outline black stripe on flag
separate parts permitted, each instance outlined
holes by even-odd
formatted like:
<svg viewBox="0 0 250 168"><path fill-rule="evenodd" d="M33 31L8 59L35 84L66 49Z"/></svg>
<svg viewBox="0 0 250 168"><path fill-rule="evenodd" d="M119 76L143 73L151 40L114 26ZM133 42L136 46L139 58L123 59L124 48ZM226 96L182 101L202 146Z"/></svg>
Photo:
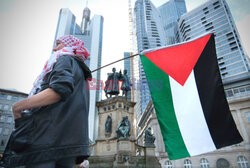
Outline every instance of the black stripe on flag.
<svg viewBox="0 0 250 168"><path fill-rule="evenodd" d="M223 86L218 66L215 47L214 35L212 35L206 45L200 57L195 66L194 71L196 82L201 103L205 118L212 138L215 145L217 149L223 147L239 143L243 141L243 140L237 129L237 128L231 114L225 95Z"/></svg>

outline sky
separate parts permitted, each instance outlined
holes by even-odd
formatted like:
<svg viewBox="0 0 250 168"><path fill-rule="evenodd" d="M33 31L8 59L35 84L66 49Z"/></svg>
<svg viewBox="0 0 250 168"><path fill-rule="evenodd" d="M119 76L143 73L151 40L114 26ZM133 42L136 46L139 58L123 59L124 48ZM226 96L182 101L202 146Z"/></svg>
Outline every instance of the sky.
<svg viewBox="0 0 250 168"><path fill-rule="evenodd" d="M49 57L51 53L58 20L59 12L61 8L69 8L76 17L76 21L80 25L82 16L82 12L86 4L86 0L0 0L0 84L0 88L13 89L23 92L28 93L32 87L33 82L40 73L43 67L45 62ZM102 61L102 66L123 57L123 52L129 51L129 43L128 4L128 0L88 0L88 6L91 11L91 18L95 13L104 16L103 40ZM250 0L227 0L232 13L244 47L247 53L250 53L250 43L248 31L250 28ZM207 1L205 0L186 0L187 10L189 11ZM112 67L116 67L118 70L123 69L123 61L112 66L103 69L101 75L102 80L106 80L106 74L111 71ZM169 0L152 0L156 7L168 1ZM133 5L135 0L131 0Z"/></svg>

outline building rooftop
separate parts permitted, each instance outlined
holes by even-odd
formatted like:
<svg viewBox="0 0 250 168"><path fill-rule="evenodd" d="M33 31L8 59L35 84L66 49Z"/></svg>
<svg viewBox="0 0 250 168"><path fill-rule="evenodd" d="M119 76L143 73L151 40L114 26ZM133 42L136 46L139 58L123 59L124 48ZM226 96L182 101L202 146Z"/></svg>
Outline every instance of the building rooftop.
<svg viewBox="0 0 250 168"><path fill-rule="evenodd" d="M26 96L28 96L28 94L23 92L21 92L15 89L6 89L0 88L0 92L10 93L15 94L20 94Z"/></svg>

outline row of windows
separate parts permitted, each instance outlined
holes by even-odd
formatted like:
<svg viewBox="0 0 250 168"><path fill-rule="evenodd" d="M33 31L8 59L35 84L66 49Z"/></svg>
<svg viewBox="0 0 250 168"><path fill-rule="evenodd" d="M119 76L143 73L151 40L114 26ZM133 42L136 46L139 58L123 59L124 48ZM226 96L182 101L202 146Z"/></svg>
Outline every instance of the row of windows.
<svg viewBox="0 0 250 168"><path fill-rule="evenodd" d="M248 168L248 161L246 157L244 156L238 156L237 159L237 163L239 168ZM201 160L200 158L200 168L210 168L210 166L208 160L206 158L202 158ZM229 165L229 162L225 159L221 158L216 161L216 165ZM192 164L191 160L187 159L185 160L184 161L184 168L192 168ZM169 160L165 162L164 168L174 168L174 167L171 161L169 161Z"/></svg>
<svg viewBox="0 0 250 168"><path fill-rule="evenodd" d="M5 94L0 94L0 99L4 99L16 101L25 99L23 97L19 97Z"/></svg>
<svg viewBox="0 0 250 168"><path fill-rule="evenodd" d="M104 111L111 110L111 108L114 109L117 107L114 105L110 106L108 106L103 108ZM123 107L125 110L129 111L129 107L125 105ZM118 108L122 108L122 104L120 102L118 105Z"/></svg>
<svg viewBox="0 0 250 168"><path fill-rule="evenodd" d="M237 68L243 65L242 61L239 61L239 62L226 66L226 67L228 71L232 69Z"/></svg>
<svg viewBox="0 0 250 168"><path fill-rule="evenodd" d="M218 10L214 10L212 9L209 14L208 9L207 11L206 9L207 14L206 12L206 16L202 13L200 12L195 13L191 16L189 16L185 19L190 20L192 20L198 18L202 17L201 16L202 15L204 15L204 17L212 15L212 14L216 13L221 10L221 8ZM205 17L204 19L202 18L204 21ZM196 17L193 17L194 16Z"/></svg>
<svg viewBox="0 0 250 168"><path fill-rule="evenodd" d="M214 26L206 28L206 31L208 31L214 28L215 27L216 27L216 31L217 33L218 31L217 35L220 35L222 32L219 32L221 30L226 28L227 30L223 30L223 34L224 33L228 31L228 29L229 25L226 25L222 26L222 25L227 23L227 21L223 18L225 17L221 17L222 19L218 21L212 19L211 18L211 22L213 20L214 24ZM200 34L205 30L201 29L201 28L199 24L197 24L192 27L193 32L196 32L192 35L195 36ZM219 27L221 28L218 28ZM195 30L196 29L198 30Z"/></svg>
<svg viewBox="0 0 250 168"><path fill-rule="evenodd" d="M230 89L225 91L227 97L230 97L243 95L250 94L250 86L248 85L249 86L245 86L243 87ZM249 122L250 122L250 118L247 118Z"/></svg>
<svg viewBox="0 0 250 168"><path fill-rule="evenodd" d="M0 110L9 111L9 110L12 111L12 105L4 104L6 105L0 104Z"/></svg>
<svg viewBox="0 0 250 168"><path fill-rule="evenodd" d="M13 118L14 117L10 116L1 115L0 118L0 122L4 122L11 123L13 122Z"/></svg>
<svg viewBox="0 0 250 168"><path fill-rule="evenodd" d="M233 37L226 38L225 36L220 36L225 38L220 38L221 40L220 41L217 39L215 40L219 42L216 42L216 47L220 47L224 45L227 45L228 42L232 42L235 41L235 38Z"/></svg>
<svg viewBox="0 0 250 168"><path fill-rule="evenodd" d="M246 69L243 65L242 67L238 67L232 70L228 71L227 71L224 73L222 73L222 77L223 79L227 77L234 76L241 73L246 71Z"/></svg>
<svg viewBox="0 0 250 168"><path fill-rule="evenodd" d="M223 25L222 25L218 28L216 28L216 36L219 36L224 35L229 32L231 31L230 25L227 23Z"/></svg>
<svg viewBox="0 0 250 168"><path fill-rule="evenodd" d="M223 66L233 64L233 63L241 60L241 57L240 56L232 59L221 61L219 62L219 66Z"/></svg>
<svg viewBox="0 0 250 168"><path fill-rule="evenodd" d="M224 59L228 59L239 56L240 54L240 52L238 51L234 51L223 55L221 54L220 56L217 52L218 58L218 59L223 58Z"/></svg>
<svg viewBox="0 0 250 168"><path fill-rule="evenodd" d="M205 21L205 18L207 22L211 21L215 21L220 18L224 14L223 9L222 9L215 11L211 12L209 16L211 15L211 17L205 16L201 18L201 21ZM199 15L194 15L190 16L190 20L187 20L187 23L193 25L198 24L196 23L200 23L200 21L201 13L197 14Z"/></svg>

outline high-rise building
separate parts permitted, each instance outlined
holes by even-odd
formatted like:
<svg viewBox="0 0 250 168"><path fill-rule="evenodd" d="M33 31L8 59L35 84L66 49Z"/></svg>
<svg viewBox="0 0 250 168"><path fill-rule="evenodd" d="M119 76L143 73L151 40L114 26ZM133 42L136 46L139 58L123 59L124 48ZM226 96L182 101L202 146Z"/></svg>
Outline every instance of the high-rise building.
<svg viewBox="0 0 250 168"><path fill-rule="evenodd" d="M86 48L90 50L90 64L89 68L92 70L96 69L101 66L102 56L102 49L103 29L103 17L99 15L94 15L89 24L89 28L87 28L87 35L90 36L89 41L88 41L84 39L83 40L85 44L89 43L88 46L90 43L90 48ZM98 130L98 113L96 105L96 102L101 100L101 94L102 90L101 89L97 89L95 90L90 90L90 103L89 120L90 140L95 140L97 136ZM101 72L100 70L93 73L92 72L92 77L97 86L100 84L99 82L101 78ZM85 33L82 37L86 37Z"/></svg>
<svg viewBox="0 0 250 168"><path fill-rule="evenodd" d="M169 160L168 155L165 150L165 145L161 133L153 103L150 101L142 115L137 116L137 134L136 140L139 145L143 145L144 139L144 133L147 128L151 127L153 133L156 138L155 145L155 153L163 168L177 168L184 167L188 168L195 167L201 167L205 168L212 167L233 167L248 168L250 159L249 154L249 137L250 133L249 129L250 117L250 105L249 101L250 96L249 71L245 69L242 73L237 72L238 74L227 76L223 78L224 86L226 90L228 103L238 129L240 132L244 140L242 143L227 147L208 153L188 158L185 158L177 160ZM180 19L176 28L171 24L171 20L164 22L164 29L167 23L172 26L167 27L175 33L177 42L180 40L185 41L201 35L209 31L214 31L219 65L222 73L226 70L233 71L232 69L236 70L241 67L245 67L248 63L249 58L245 54L242 48L237 30L236 29L231 14L227 5L224 0L209 0L208 2L193 10L189 13L184 14ZM170 7L174 0L171 0L158 8L161 12L162 18L167 18L167 14L172 15L176 15L176 11L173 12L174 7ZM170 40L175 38L168 38L166 43L175 42ZM165 28L166 37L168 37L167 33ZM230 67L233 64L235 68ZM179 27L181 32L178 32ZM136 60L139 57L135 57Z"/></svg>
<svg viewBox="0 0 250 168"><path fill-rule="evenodd" d="M124 61L124 71L126 68L127 72L127 75L130 80L131 80L131 76L132 78L131 74L131 70L132 62L131 63L132 59L130 58L126 59ZM128 57L133 53L130 52L124 52L124 58ZM128 97L127 97L130 102L131 100L131 91L128 92Z"/></svg>
<svg viewBox="0 0 250 168"><path fill-rule="evenodd" d="M85 62L88 67L92 70L96 69L101 66L102 54L102 50L103 28L103 20L104 22L103 16L99 15L94 15L90 21L90 16L91 10L86 6L83 11L83 15L81 24L81 28L75 21L75 17L69 9L61 9L60 12L57 29L56 33L55 38L56 39L61 36L71 34L78 38L84 42L85 48L87 48L90 53L90 57ZM93 90L90 90L90 100L89 123L89 138L94 141L97 134L97 129L98 123L97 116L98 118L97 109L95 103L101 99L101 89L97 89ZM93 81L98 85L101 77L101 70L92 73Z"/></svg>
<svg viewBox="0 0 250 168"><path fill-rule="evenodd" d="M178 22L180 18L183 14L187 12L185 1L186 0L169 0L169 1L160 6L158 9L160 12L162 20L163 26L165 33L166 37L166 41L167 45L173 44L179 41L177 40L176 39L176 34L178 31Z"/></svg>
<svg viewBox="0 0 250 168"><path fill-rule="evenodd" d="M67 8L62 8L60 11L58 21L55 37L54 44L55 46L55 40L64 35L74 34L75 26L76 23L75 22L76 18L71 11Z"/></svg>
<svg viewBox="0 0 250 168"><path fill-rule="evenodd" d="M89 8L87 7L85 7L83 11L82 22L81 24L82 32L85 32L87 28L88 23L89 25L90 18L90 14L91 12Z"/></svg>
<svg viewBox="0 0 250 168"><path fill-rule="evenodd" d="M250 88L250 77L249 58L244 51L241 42L240 37L236 28L232 15L228 6L225 0L209 0L207 2L182 16L179 21L179 28L180 36L183 41L189 40L208 32L214 32L217 53L217 57L221 75L227 96L233 96L233 94L240 94L240 92L249 92Z"/></svg>
<svg viewBox="0 0 250 168"><path fill-rule="evenodd" d="M28 95L28 94L14 90L4 89L0 89L0 153L4 153L3 152L6 146L11 133L14 127L14 118L12 110L12 105L16 102L21 100L27 97Z"/></svg>
<svg viewBox="0 0 250 168"><path fill-rule="evenodd" d="M154 6L150 0L138 0L135 2L134 11L135 18L134 20L136 32L137 42L137 52L140 52L146 49L148 49L162 46L166 45L165 36L165 34L163 28L160 14L156 7ZM134 75L134 77L136 80L138 85L137 85L135 93L136 109L136 119L140 118L146 107L151 98L145 74L140 60L138 56L137 58L134 58L134 73L139 73Z"/></svg>

